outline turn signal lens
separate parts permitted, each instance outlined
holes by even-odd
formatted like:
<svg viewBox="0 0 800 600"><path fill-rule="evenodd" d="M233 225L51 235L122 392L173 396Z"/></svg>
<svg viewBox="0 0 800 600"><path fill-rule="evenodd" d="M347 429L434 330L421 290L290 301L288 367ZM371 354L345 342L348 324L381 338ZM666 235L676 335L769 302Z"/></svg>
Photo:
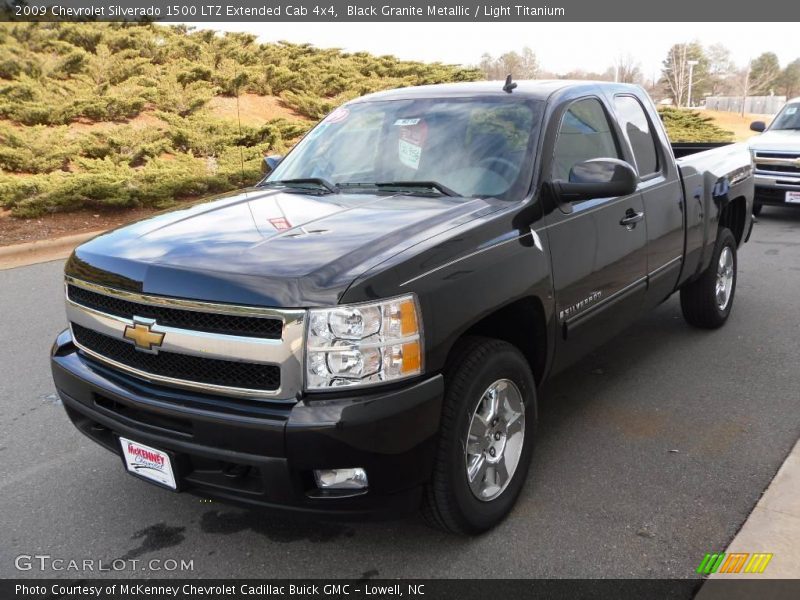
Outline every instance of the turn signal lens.
<svg viewBox="0 0 800 600"><path fill-rule="evenodd" d="M401 332L404 337L413 335L418 333L418 328L416 310L414 303L410 300L405 300L400 305Z"/></svg>
<svg viewBox="0 0 800 600"><path fill-rule="evenodd" d="M401 372L405 374L415 374L420 372L421 364L421 359L420 346L418 341L403 344L402 349L402 363Z"/></svg>

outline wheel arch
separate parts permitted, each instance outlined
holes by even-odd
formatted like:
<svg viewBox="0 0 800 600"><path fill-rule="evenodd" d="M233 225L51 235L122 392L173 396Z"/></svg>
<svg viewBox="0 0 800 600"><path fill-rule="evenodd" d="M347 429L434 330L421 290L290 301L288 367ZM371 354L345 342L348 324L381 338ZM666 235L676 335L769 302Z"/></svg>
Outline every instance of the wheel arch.
<svg viewBox="0 0 800 600"><path fill-rule="evenodd" d="M548 352L548 338L547 323L543 302L537 296L527 296L511 302L486 315L468 327L455 341L448 354L448 363L452 360L460 341L465 337L478 336L502 340L512 344L524 355L531 369L537 386L542 382L546 371Z"/></svg>
<svg viewBox="0 0 800 600"><path fill-rule="evenodd" d="M747 204L745 196L738 196L725 205L719 216L718 226L721 228L727 228L732 232L737 243L737 247L743 243L746 232L745 230L747 219Z"/></svg>

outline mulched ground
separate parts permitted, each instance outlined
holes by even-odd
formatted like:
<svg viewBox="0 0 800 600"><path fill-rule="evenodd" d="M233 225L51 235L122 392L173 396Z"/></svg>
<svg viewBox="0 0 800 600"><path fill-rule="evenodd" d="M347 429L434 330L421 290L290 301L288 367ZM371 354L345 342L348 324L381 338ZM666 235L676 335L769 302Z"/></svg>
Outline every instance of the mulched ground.
<svg viewBox="0 0 800 600"><path fill-rule="evenodd" d="M159 211L151 208L132 209L108 211L88 210L66 213L58 213L31 219L23 219L12 217L9 212L0 210L0 246L5 246L54 238L98 230L105 230L149 216Z"/></svg>

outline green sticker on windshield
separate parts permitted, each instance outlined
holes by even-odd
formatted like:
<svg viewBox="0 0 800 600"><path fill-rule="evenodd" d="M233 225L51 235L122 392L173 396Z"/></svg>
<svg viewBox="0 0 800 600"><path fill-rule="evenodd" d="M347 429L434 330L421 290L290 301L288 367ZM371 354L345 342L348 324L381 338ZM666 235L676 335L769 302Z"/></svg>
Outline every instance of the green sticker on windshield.
<svg viewBox="0 0 800 600"><path fill-rule="evenodd" d="M400 139L398 148L399 154L399 159L401 163L415 170L419 168L422 151L421 147L405 140Z"/></svg>
<svg viewBox="0 0 800 600"><path fill-rule="evenodd" d="M419 168L420 161L427 138L428 132L428 128L425 122L418 118L413 119L400 119L395 122L395 126L399 123L403 122L399 137L398 148L398 157L401 163L406 166L415 170Z"/></svg>

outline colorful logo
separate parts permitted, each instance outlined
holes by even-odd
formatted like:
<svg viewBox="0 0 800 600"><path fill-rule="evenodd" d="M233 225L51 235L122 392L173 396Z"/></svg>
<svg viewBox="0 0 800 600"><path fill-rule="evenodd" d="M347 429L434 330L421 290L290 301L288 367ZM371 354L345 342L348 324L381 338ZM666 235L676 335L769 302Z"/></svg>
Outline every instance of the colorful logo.
<svg viewBox="0 0 800 600"><path fill-rule="evenodd" d="M697 573L709 575L717 572L728 574L748 573L757 574L763 573L773 556L772 553L706 553L696 571Z"/></svg>

